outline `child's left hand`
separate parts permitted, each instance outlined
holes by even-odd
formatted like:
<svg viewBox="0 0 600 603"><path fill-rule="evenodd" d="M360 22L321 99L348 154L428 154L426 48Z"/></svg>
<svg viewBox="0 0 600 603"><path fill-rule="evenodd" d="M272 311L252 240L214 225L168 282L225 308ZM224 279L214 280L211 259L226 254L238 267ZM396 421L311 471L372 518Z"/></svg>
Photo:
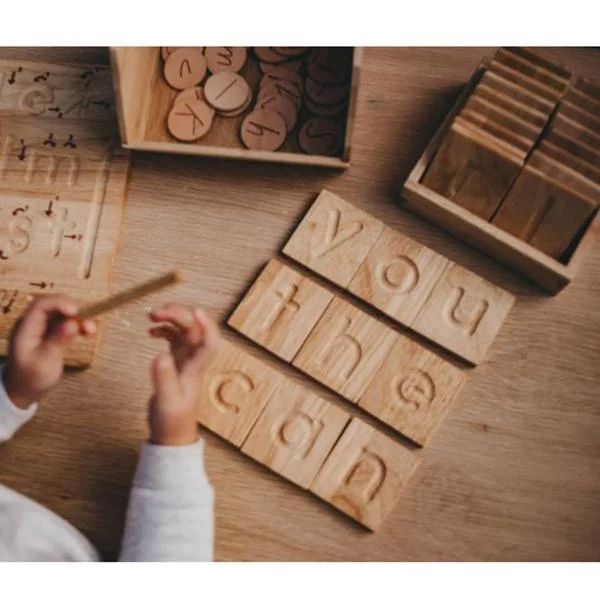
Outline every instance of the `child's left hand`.
<svg viewBox="0 0 600 603"><path fill-rule="evenodd" d="M49 295L39 298L31 303L22 316L16 323L11 336L8 363L4 370L3 380L8 396L16 407L25 408L42 397L58 383L63 373L64 352L78 334L90 336L95 334L97 329L95 322L90 320L79 322L73 319L77 314L78 308L73 299L58 295Z"/></svg>

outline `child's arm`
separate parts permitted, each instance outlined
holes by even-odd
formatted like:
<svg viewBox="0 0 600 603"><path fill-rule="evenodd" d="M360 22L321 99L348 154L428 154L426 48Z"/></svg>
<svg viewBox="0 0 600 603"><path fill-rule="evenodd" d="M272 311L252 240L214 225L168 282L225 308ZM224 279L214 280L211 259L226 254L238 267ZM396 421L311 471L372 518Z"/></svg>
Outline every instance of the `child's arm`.
<svg viewBox="0 0 600 603"><path fill-rule="evenodd" d="M203 442L197 439L196 404L200 393L202 376L218 345L220 336L217 326L199 309L177 304L169 304L150 315L152 321L164 323L149 330L153 336L166 339L170 344L170 353L159 356L152 365L152 376L154 391L149 403L150 441L143 445L132 489L127 516L121 554L121 561L207 561L213 558L214 536L214 518L213 491L204 471Z"/></svg>
<svg viewBox="0 0 600 603"><path fill-rule="evenodd" d="M79 323L71 318L77 314L77 305L67 297L55 295L49 295L38 299L31 304L15 325L11 338L8 363L1 368L0 389L0 442L9 440L19 428L33 416L37 409L37 402L58 383L63 373L63 361L65 349L71 344L77 334L92 335L96 332L95 322L87 320Z"/></svg>

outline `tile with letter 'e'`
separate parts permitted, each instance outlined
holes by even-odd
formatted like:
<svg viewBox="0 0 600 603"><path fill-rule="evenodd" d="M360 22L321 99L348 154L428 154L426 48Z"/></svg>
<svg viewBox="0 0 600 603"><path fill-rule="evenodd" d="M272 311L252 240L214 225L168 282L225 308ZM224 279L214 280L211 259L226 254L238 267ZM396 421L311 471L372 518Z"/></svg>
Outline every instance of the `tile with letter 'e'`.
<svg viewBox="0 0 600 603"><path fill-rule="evenodd" d="M513 295L454 263L443 275L436 284L412 326L414 330L473 364L478 364L482 361L511 309L515 299Z"/></svg>
<svg viewBox="0 0 600 603"><path fill-rule="evenodd" d="M386 227L375 245L369 253L351 282L348 289L353 294L405 325L411 325L429 294L450 262L442 256L393 229Z"/></svg>
<svg viewBox="0 0 600 603"><path fill-rule="evenodd" d="M302 386L283 378L250 433L242 448L243 452L299 486L307 489L350 419L349 414L319 397Z"/></svg>
<svg viewBox="0 0 600 603"><path fill-rule="evenodd" d="M208 369L203 381L203 389L197 407L197 421L236 446L241 446L267 402L283 377L264 363L239 347L223 339L216 358Z"/></svg>
<svg viewBox="0 0 600 603"><path fill-rule="evenodd" d="M359 400L359 407L377 418L423 447L432 432L441 421L459 394L466 380L464 373L450 363L404 336L400 336L393 348Z"/></svg>
<svg viewBox="0 0 600 603"><path fill-rule="evenodd" d="M284 360L291 361L334 296L324 288L277 260L271 260L249 290L228 321L230 326L272 352Z"/></svg>
<svg viewBox="0 0 600 603"><path fill-rule="evenodd" d="M323 190L283 249L283 253L345 289L383 230L383 223L374 217L350 204L327 190Z"/></svg>
<svg viewBox="0 0 600 603"><path fill-rule="evenodd" d="M331 303L293 361L293 365L351 401L357 402L370 380L381 365L392 348L397 337L396 333L383 324L337 296Z"/></svg>
<svg viewBox="0 0 600 603"><path fill-rule="evenodd" d="M377 530L392 510L398 498L418 463L418 455L403 445L394 441L380 433L359 419L354 417L325 462L310 487L312 492L373 531Z"/></svg>

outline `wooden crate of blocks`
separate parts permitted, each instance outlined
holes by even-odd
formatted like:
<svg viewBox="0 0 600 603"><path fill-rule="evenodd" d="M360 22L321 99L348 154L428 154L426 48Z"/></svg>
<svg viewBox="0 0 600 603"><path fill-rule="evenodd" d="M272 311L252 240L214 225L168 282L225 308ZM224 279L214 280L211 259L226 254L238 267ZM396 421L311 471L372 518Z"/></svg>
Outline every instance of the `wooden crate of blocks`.
<svg viewBox="0 0 600 603"><path fill-rule="evenodd" d="M465 374L454 364L276 258L268 263L227 321L232 328L418 445L423 446L457 398L465 382ZM206 382L198 416L199 422L290 481L306 488L373 530L378 528L392 508L420 458L418 452L390 438L288 378L235 345L226 343ZM475 365L483 360L514 303L514 296L385 225L381 221L327 191L323 190L283 249L283 253L396 321Z"/></svg>
<svg viewBox="0 0 600 603"><path fill-rule="evenodd" d="M349 164L362 54L361 48L237 47L159 47L153 48L112 48L111 53L123 145L131 149L346 168Z"/></svg>
<svg viewBox="0 0 600 603"><path fill-rule="evenodd" d="M520 48L501 48L490 62L485 62L479 67L405 183L403 191L406 206L527 276L552 293L557 293L573 279L580 263L600 231L598 208L600 201L600 88L531 52Z"/></svg>
<svg viewBox="0 0 600 603"><path fill-rule="evenodd" d="M53 64L42 62L0 61L0 355L7 352L9 335L14 323L28 304L30 296L59 291L81 301L94 300L107 294L120 233L129 165L129 152L121 149L119 142L111 73L106 66ZM80 339L66 352L65 361L68 366L82 367L91 364L95 351L96 339Z"/></svg>

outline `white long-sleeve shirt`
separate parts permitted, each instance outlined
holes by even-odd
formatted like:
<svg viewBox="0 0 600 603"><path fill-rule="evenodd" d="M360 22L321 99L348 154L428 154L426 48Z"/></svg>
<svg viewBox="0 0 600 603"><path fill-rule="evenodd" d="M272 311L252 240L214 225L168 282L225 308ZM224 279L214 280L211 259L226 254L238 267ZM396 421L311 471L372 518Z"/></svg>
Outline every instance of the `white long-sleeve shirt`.
<svg viewBox="0 0 600 603"><path fill-rule="evenodd" d="M209 561L213 559L214 541L214 503L213 490L205 473L203 441L199 441L191 445L175 447L159 446L146 443L142 447L129 501L120 558L121 561ZM91 543L74 527L54 513L24 496L0 485L0 561L99 561L100 557ZM10 439L37 412L37 403L25 410L19 409L10 400L3 386L2 368L0 364L0 444Z"/></svg>

